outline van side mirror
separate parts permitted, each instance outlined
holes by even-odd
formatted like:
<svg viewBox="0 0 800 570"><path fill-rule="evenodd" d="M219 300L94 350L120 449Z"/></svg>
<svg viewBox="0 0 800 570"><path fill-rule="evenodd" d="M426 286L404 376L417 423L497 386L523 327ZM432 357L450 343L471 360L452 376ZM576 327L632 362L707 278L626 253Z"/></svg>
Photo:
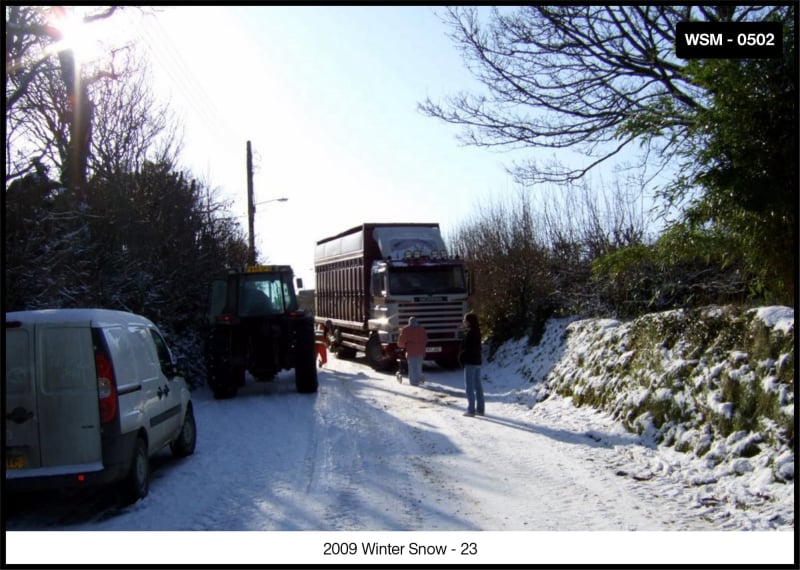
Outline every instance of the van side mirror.
<svg viewBox="0 0 800 570"><path fill-rule="evenodd" d="M170 363L163 365L163 372L170 380L178 376L180 376L186 379L188 372L188 360L184 357L178 357L176 362Z"/></svg>

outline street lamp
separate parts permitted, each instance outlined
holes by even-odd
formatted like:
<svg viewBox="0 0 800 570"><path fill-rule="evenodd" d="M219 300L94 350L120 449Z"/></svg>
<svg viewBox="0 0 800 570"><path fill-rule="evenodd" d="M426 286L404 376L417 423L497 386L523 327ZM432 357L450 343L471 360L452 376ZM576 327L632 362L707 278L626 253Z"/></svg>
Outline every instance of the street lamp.
<svg viewBox="0 0 800 570"><path fill-rule="evenodd" d="M248 201L249 238L248 265L255 265L255 247L254 224L254 217L257 205L261 205L272 202L284 202L289 201L287 197L276 198L256 203L253 202L252 192L249 192Z"/></svg>
<svg viewBox="0 0 800 570"><path fill-rule="evenodd" d="M253 211L255 214L255 206L261 205L264 204L271 202L284 202L288 201L288 197L279 197L281 198L277 198L264 201L253 204Z"/></svg>

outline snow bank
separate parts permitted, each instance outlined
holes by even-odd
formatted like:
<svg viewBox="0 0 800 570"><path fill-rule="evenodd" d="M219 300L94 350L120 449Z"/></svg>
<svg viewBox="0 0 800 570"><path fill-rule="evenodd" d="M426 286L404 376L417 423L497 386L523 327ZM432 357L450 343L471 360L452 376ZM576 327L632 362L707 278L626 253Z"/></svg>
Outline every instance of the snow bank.
<svg viewBox="0 0 800 570"><path fill-rule="evenodd" d="M765 307L743 311L727 306L715 306L692 310L676 310L647 315L626 323L609 319L562 319L550 321L540 344L531 348L523 340L505 344L495 355L496 367L516 370L520 385L516 387L516 400L530 407L554 394L568 398L578 407L589 407L609 416L646 440L681 457L675 461L693 462L690 485L713 485L714 504L727 499L736 510L761 502L776 494L793 493L794 455L794 310L788 307ZM718 483L732 477L744 491L732 491L730 486ZM698 497L701 504L709 498Z"/></svg>
<svg viewBox="0 0 800 570"><path fill-rule="evenodd" d="M783 306L773 306L771 307L763 307L751 310L755 315L759 319L769 328L773 330L787 335L792 333L794 328L795 316L793 309Z"/></svg>

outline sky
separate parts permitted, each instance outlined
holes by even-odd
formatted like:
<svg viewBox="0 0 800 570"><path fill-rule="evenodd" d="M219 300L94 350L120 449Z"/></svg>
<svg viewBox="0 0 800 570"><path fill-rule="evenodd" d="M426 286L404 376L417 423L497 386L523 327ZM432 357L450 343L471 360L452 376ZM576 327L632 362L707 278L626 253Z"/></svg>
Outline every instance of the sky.
<svg viewBox="0 0 800 570"><path fill-rule="evenodd" d="M320 373L318 394L296 394L292 372L282 372L274 383L247 382L234 399L216 401L205 387L192 392L199 440L194 455L178 461L165 450L155 458L149 496L122 509L93 492L67 499L43 493L6 505L6 563L55 564L370 564L489 564L660 565L762 567L794 564L795 512L794 456L791 451L762 444L757 456L737 456L731 438L712 441L716 462L657 444L647 435L632 434L610 416L554 394L543 400L544 379L557 365L577 378L586 372L572 366L579 354L590 360L601 356L603 337L612 325L607 321L549 320L541 344L532 348L523 341L505 343L491 362L485 358L481 373L486 395L486 417L464 418L463 371L425 366L426 383L416 388L390 374L372 371L361 356L351 361L331 357ZM789 307L765 307L757 315L774 331L792 332L796 318ZM364 547L375 543L403 548L400 553L380 556L364 554ZM357 554L325 554L326 543L355 547ZM446 554L419 554L413 545L446 546ZM736 370L727 359L715 373L732 375ZM791 478L787 484L771 475L776 468ZM682 364L677 356L664 363L666 371ZM710 367L700 364L693 374L704 376ZM464 545L478 552L461 554ZM594 324L596 333L584 334Z"/></svg>
<svg viewBox="0 0 800 570"><path fill-rule="evenodd" d="M133 10L109 23L113 35L135 38L150 60L153 90L183 125L182 165L216 191L219 200L232 200L231 214L247 232L247 141L253 146L254 168L255 232L259 261L292 265L308 289L314 287L313 259L315 242L366 222L439 222L446 239L490 202L511 196L519 189L505 169L514 159L531 158L530 151L497 151L466 146L457 139L460 128L423 115L417 106L428 98L441 103L449 95L478 89L440 16L441 7L415 6L193 6L149 8L147 16ZM563 150L559 159L572 160Z"/></svg>
<svg viewBox="0 0 800 570"><path fill-rule="evenodd" d="M365 222L439 222L446 233L464 221L479 201L515 187L503 166L509 156L464 146L456 140L456 129L419 113L416 106L430 96L434 101L475 84L433 7L195 6L157 10L157 15L137 19L138 33L152 59L154 87L183 121L184 129L183 163L224 197L234 200L232 212L247 231L246 141L251 141L254 157L254 192L256 207L255 238L261 261L293 264L295 272L313 285L313 250L317 241ZM286 202L269 201L286 197Z"/></svg>

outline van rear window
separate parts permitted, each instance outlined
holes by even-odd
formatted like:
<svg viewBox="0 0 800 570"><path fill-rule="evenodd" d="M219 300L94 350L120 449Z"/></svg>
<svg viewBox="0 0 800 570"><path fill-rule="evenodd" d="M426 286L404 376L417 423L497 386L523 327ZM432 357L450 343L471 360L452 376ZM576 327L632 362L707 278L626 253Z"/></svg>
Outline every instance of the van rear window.
<svg viewBox="0 0 800 570"><path fill-rule="evenodd" d="M6 329L5 354L4 352L5 366L5 386L8 393L17 394L25 394L31 392L31 386L30 369L28 361L29 351L29 336L27 331L22 329Z"/></svg>
<svg viewBox="0 0 800 570"><path fill-rule="evenodd" d="M41 368L43 375L43 389L49 392L68 391L76 389L83 389L96 386L96 377L94 369L94 358L90 330L85 327L51 327L45 327L39 334L40 344L39 348Z"/></svg>

